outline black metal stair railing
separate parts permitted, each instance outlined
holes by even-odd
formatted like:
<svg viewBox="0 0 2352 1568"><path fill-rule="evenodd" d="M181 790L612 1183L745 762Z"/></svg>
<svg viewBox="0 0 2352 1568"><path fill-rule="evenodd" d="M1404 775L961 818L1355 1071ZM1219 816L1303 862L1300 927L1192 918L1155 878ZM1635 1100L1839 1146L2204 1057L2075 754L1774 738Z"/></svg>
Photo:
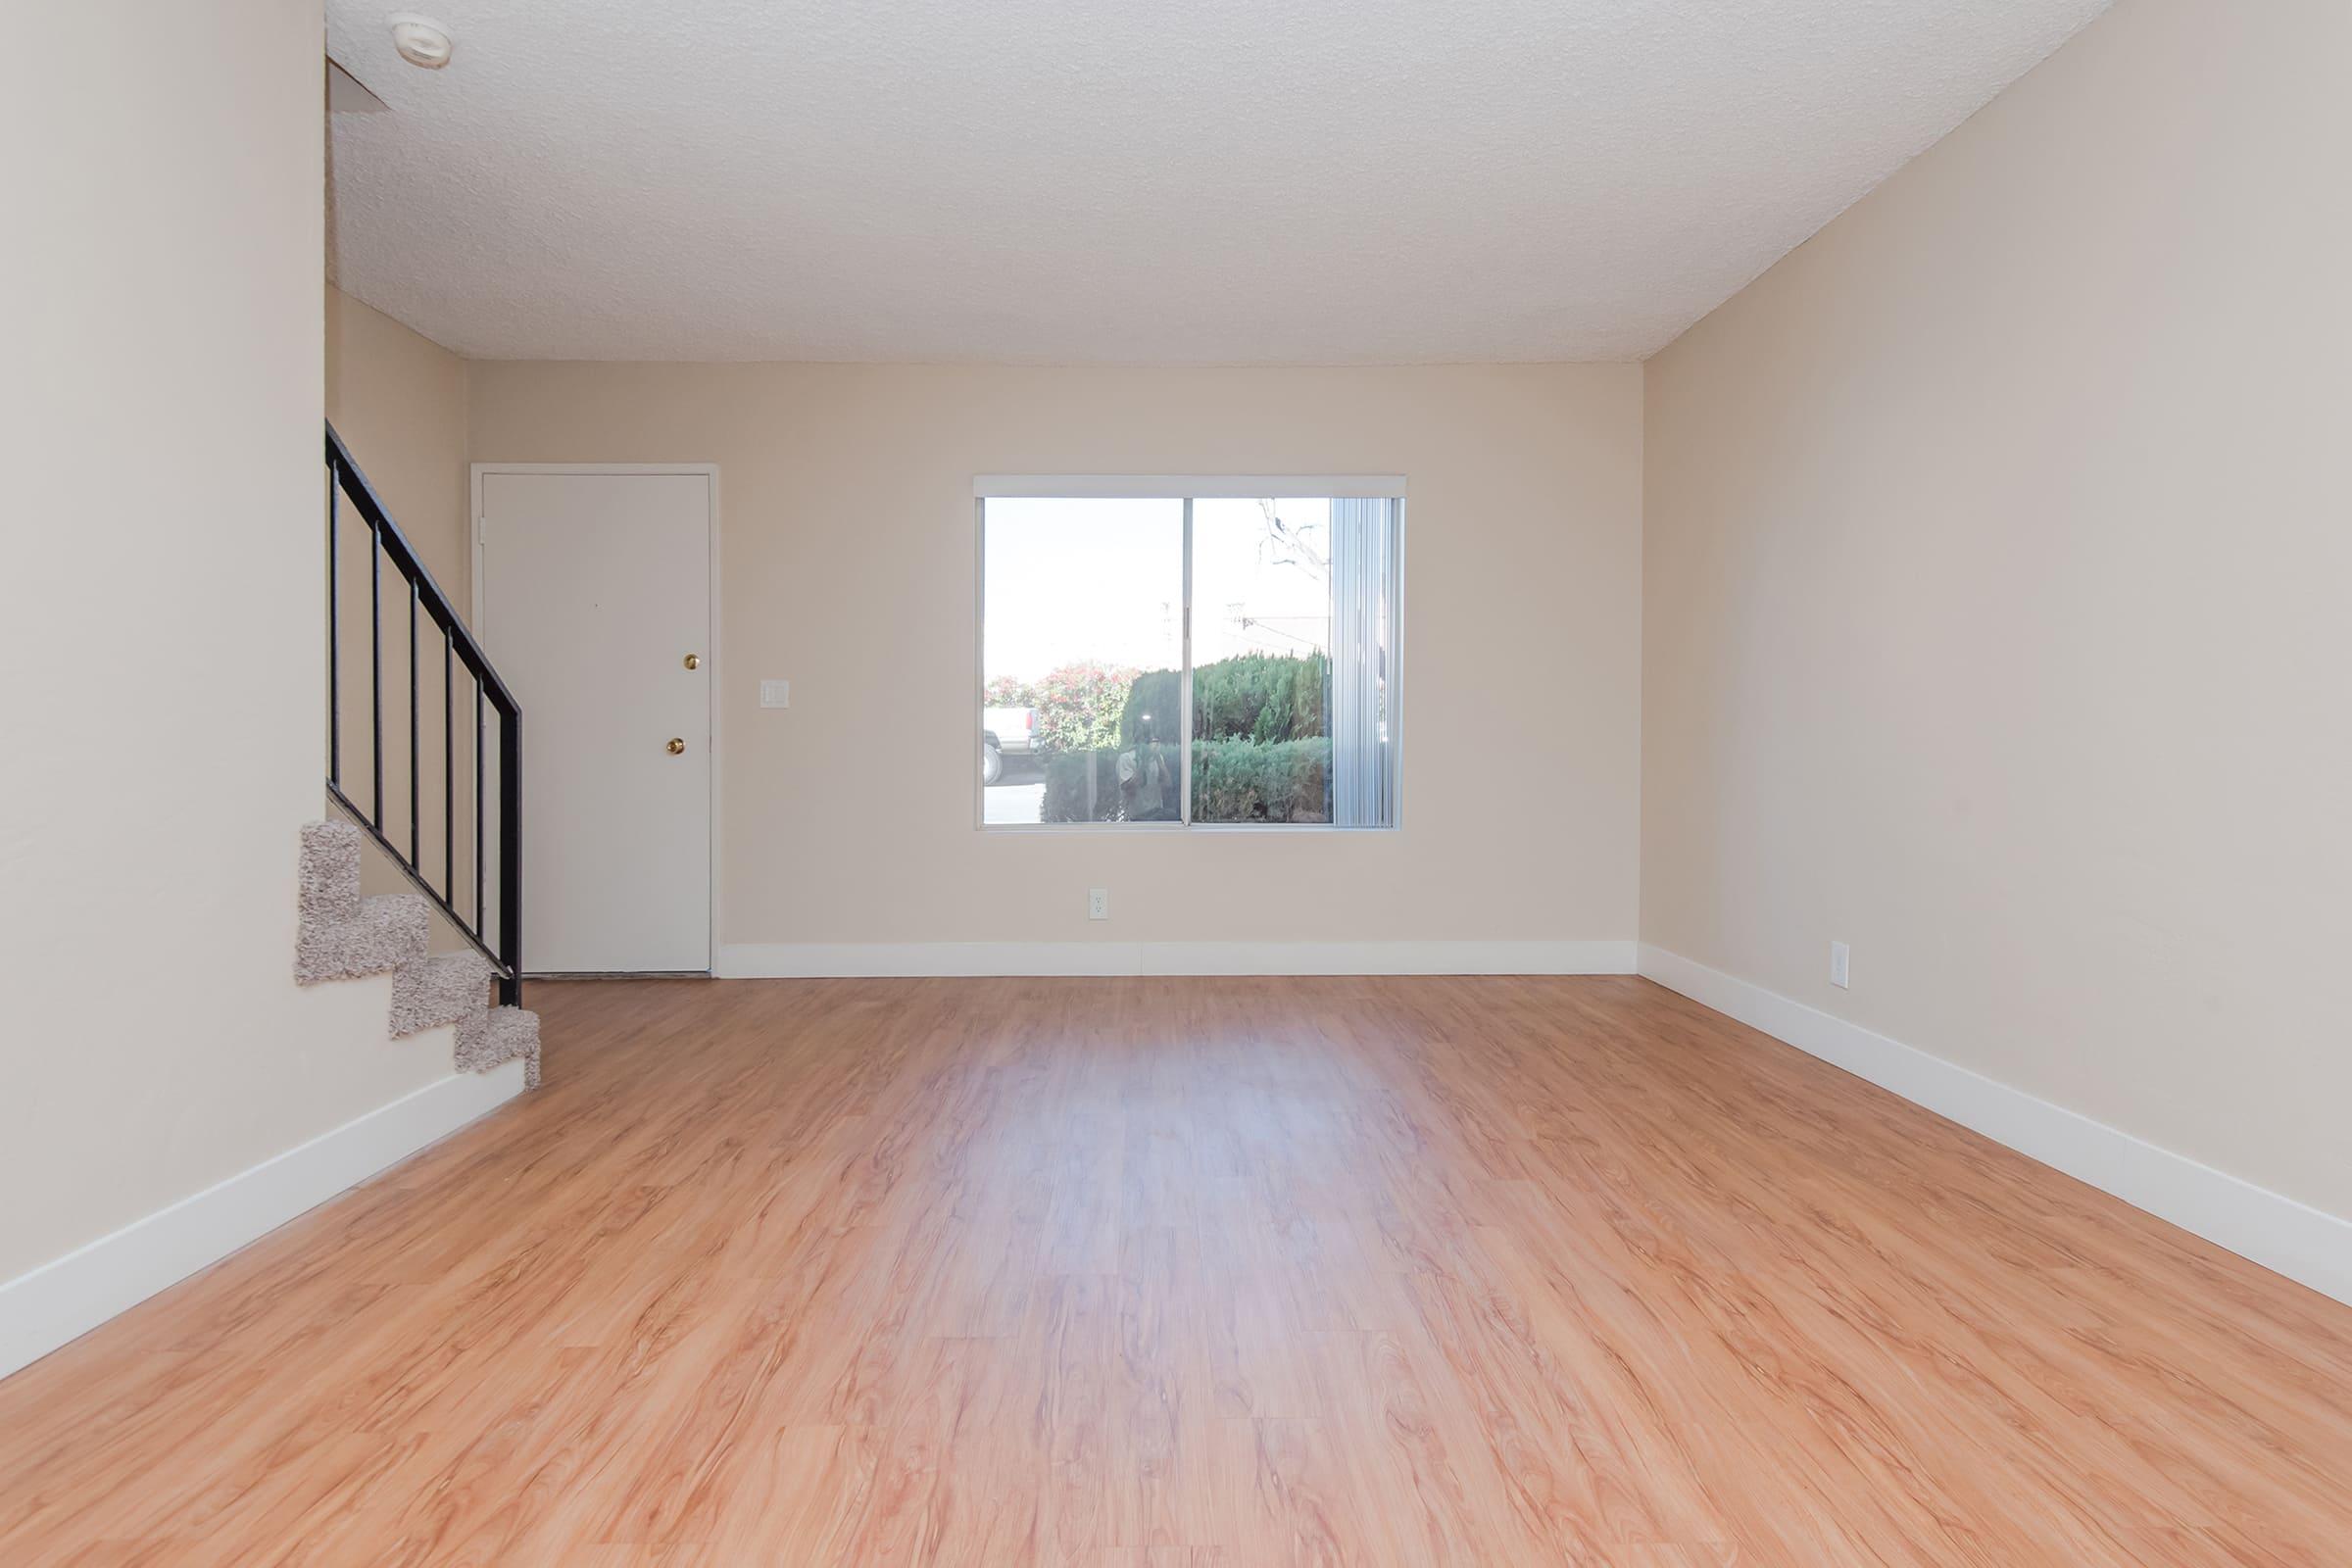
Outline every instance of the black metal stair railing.
<svg viewBox="0 0 2352 1568"><path fill-rule="evenodd" d="M330 422L325 427L328 685L327 791L493 967L502 1005L519 1005L521 975L520 708L451 603L391 517ZM367 761L366 806L345 778L342 564L345 502L368 530ZM394 592L404 599L407 678L405 845L400 841L397 801L391 827L386 826L385 579L387 563L400 581ZM440 662L441 856L436 882L423 837L425 781L422 776L423 675L419 655L419 615L436 629L443 645ZM466 684L472 689L470 898L459 884L458 697ZM495 844L485 843L493 807L485 800L490 752L484 736L495 716ZM496 916L492 919L485 902L485 869L489 853L497 855Z"/></svg>

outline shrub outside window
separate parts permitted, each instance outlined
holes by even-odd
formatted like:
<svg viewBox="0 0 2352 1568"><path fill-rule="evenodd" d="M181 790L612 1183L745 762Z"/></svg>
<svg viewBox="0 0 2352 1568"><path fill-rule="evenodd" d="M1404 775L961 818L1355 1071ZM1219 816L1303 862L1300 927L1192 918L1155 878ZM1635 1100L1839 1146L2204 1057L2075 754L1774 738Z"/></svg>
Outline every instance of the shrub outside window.
<svg viewBox="0 0 2352 1568"><path fill-rule="evenodd" d="M1396 824L1398 611L1403 507L1401 479L1185 480L1016 477L977 481L981 537L980 761L983 827L1389 828Z"/></svg>

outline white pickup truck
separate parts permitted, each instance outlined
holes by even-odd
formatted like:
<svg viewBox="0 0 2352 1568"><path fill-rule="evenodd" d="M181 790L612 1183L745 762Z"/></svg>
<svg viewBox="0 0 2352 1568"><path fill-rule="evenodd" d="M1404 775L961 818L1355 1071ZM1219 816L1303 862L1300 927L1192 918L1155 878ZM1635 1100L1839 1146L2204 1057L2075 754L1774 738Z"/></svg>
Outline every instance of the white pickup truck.
<svg viewBox="0 0 2352 1568"><path fill-rule="evenodd" d="M980 773L985 786L995 784L1003 776L1005 756L1029 756L1035 751L1037 713L1033 708L1002 707L983 709L983 739Z"/></svg>

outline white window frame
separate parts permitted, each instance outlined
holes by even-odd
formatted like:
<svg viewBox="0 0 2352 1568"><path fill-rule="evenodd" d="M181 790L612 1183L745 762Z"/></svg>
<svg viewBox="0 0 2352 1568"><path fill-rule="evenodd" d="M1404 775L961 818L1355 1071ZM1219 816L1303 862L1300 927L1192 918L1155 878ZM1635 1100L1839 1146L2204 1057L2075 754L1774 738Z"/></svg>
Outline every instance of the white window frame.
<svg viewBox="0 0 2352 1568"><path fill-rule="evenodd" d="M974 730L965 756L977 758L985 743L986 635L986 502L992 499L1132 499L1181 501L1183 508L1182 551L1180 768L1182 780L1180 819L1172 822L989 823L986 819L986 786L973 767L973 821L976 831L992 834L1112 832L1122 834L1171 833L1356 835L1402 831L1403 642L1407 477L1400 474L1174 475L1068 474L983 474L974 477L975 628L973 676L970 682ZM1375 826L1346 826L1330 823L1197 823L1192 820L1193 683L1193 502L1201 499L1388 499L1396 505L1396 551L1391 596L1389 707L1392 729L1391 820Z"/></svg>

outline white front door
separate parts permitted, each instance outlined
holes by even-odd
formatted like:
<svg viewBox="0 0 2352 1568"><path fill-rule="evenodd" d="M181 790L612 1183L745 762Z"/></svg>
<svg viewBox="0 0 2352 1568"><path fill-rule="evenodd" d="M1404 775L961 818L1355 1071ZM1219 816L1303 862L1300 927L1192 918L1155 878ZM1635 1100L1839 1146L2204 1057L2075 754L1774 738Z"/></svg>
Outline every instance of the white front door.
<svg viewBox="0 0 2352 1568"><path fill-rule="evenodd" d="M521 705L523 961L529 972L704 971L710 967L711 560L712 479L705 472L521 472L486 468L480 473L479 630L488 655Z"/></svg>

